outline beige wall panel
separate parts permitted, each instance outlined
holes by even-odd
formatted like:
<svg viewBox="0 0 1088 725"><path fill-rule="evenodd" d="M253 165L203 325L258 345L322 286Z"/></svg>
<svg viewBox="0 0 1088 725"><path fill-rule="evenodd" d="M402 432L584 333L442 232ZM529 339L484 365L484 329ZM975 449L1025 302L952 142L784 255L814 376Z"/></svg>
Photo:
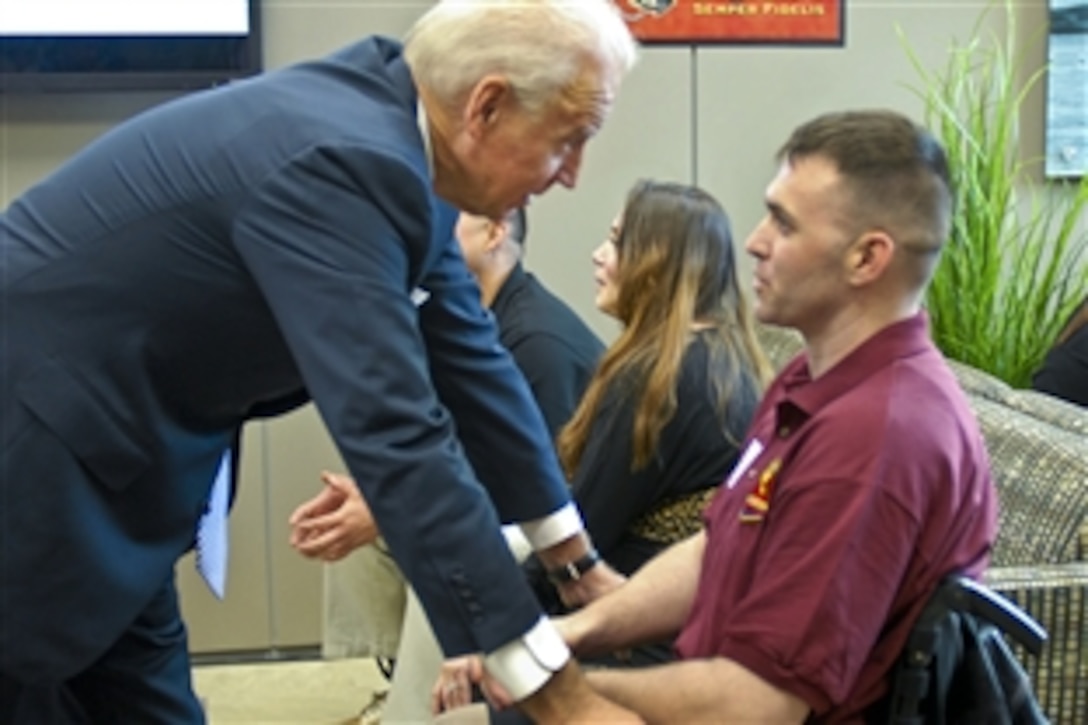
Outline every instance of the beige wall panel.
<svg viewBox="0 0 1088 725"><path fill-rule="evenodd" d="M287 519L297 506L320 491L322 485L318 476L323 469L347 472L313 405L309 405L295 412L267 422L267 467L266 472L269 537L268 552L270 565L269 584L271 615L271 643L276 648L318 644L321 640L322 592L322 563L303 558L288 544L289 530Z"/></svg>
<svg viewBox="0 0 1088 725"><path fill-rule="evenodd" d="M414 20L433 4L427 0L352 0L348 2L332 0L264 0L264 56L266 68L271 69L300 60L321 56L370 34L383 34L402 38Z"/></svg>
<svg viewBox="0 0 1088 725"><path fill-rule="evenodd" d="M600 134L588 146L580 182L573 192L558 186L531 204L529 211L528 255L526 265L554 292L567 301L607 341L615 335L615 323L598 312L593 304L594 292L590 254L602 242L631 185L640 177L685 181L691 180L692 118L691 49L685 48L644 48L638 65L624 86L613 113Z"/></svg>
<svg viewBox="0 0 1088 725"><path fill-rule="evenodd" d="M221 601L216 598L196 571L191 553L178 562L176 569L182 612L188 626L191 650L196 653L206 653L266 649L270 646L270 621L267 528L265 511L264 424L258 423L246 426L243 434L239 472L240 480L229 523L230 543L226 598Z"/></svg>
<svg viewBox="0 0 1088 725"><path fill-rule="evenodd" d="M842 48L799 47L795 48L702 48L698 56L698 89L697 174L699 182L719 197L730 213L738 247L763 215L763 191L776 170L773 156L795 126L822 112L852 108L885 107L903 111L920 120L922 104L906 85L915 82L915 73L896 31L899 26L924 64L930 67L942 63L953 36L967 39L983 3L948 0L919 3L888 2L884 0L850 0L847 4L846 45ZM741 251L743 269L749 269L748 257Z"/></svg>

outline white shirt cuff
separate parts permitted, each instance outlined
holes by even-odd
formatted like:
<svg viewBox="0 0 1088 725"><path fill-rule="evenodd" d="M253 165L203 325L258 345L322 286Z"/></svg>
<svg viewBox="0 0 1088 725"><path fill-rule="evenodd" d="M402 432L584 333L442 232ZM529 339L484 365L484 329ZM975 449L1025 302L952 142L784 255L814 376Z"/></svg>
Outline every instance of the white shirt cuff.
<svg viewBox="0 0 1088 725"><path fill-rule="evenodd" d="M569 502L561 508L547 516L519 524L525 536L536 551L548 548L584 530L584 523L579 511L573 502Z"/></svg>
<svg viewBox="0 0 1088 725"><path fill-rule="evenodd" d="M507 545L517 561L520 565L532 552L532 547L524 535L519 525L506 525L502 527L502 532L506 540Z"/></svg>
<svg viewBox="0 0 1088 725"><path fill-rule="evenodd" d="M499 682L515 700L522 701L544 686L551 676L569 661L571 652L552 623L542 616L535 626L525 634L485 656L484 664L489 674L496 678Z"/></svg>

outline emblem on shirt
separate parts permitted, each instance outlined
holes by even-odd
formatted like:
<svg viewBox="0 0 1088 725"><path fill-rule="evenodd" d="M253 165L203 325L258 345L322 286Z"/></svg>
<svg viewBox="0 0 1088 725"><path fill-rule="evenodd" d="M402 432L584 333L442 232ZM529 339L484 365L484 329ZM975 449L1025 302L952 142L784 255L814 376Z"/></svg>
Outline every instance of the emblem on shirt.
<svg viewBox="0 0 1088 725"><path fill-rule="evenodd" d="M758 474L756 485L752 492L745 497L744 506L740 514L739 518L742 523L758 523L762 522L770 508L770 500L781 464L781 459L774 459Z"/></svg>

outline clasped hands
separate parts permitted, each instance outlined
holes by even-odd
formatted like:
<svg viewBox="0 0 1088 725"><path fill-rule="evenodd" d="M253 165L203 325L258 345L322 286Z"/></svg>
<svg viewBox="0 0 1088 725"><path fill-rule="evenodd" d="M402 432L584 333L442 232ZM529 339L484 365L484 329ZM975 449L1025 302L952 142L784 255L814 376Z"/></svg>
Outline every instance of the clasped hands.
<svg viewBox="0 0 1088 725"><path fill-rule="evenodd" d="M478 686L492 707L498 711L514 705L514 700L496 679L490 676L484 667L482 655L475 654L445 659L431 693L432 714L437 715L445 711L471 704L473 699L474 686ZM582 587L578 589L575 581L560 587L561 596L569 606L583 605L621 585L627 579L603 562L590 570L589 583L582 579ZM575 653L586 634L586 621L574 615L567 615L550 618L562 638ZM568 600L576 592L588 598L576 603Z"/></svg>
<svg viewBox="0 0 1088 725"><path fill-rule="evenodd" d="M320 475L324 485L321 492L295 509L289 518L291 545L304 556L329 562L340 560L357 548L372 543L381 534L368 505L351 477L326 471ZM515 703L498 681L488 675L483 665L482 655L469 655L445 660L432 691L432 709L436 714L472 703L474 685L478 685L493 707L503 709ZM558 586L561 599L569 608L582 606L623 584L626 578L602 561L577 580ZM578 638L568 617L552 618L563 638L573 649Z"/></svg>
<svg viewBox="0 0 1088 725"><path fill-rule="evenodd" d="M304 556L329 562L338 561L357 548L372 543L380 534L368 505L351 477L326 471L320 475L324 485L321 492L295 509L289 518L289 524L291 528L290 544Z"/></svg>

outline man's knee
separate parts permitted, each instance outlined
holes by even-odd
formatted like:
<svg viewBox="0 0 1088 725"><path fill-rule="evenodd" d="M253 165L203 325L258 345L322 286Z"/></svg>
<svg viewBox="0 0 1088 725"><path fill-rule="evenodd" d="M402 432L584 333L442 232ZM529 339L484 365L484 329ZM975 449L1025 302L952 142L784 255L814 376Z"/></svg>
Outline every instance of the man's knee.
<svg viewBox="0 0 1088 725"><path fill-rule="evenodd" d="M205 721L204 712L192 688L186 633L179 611L172 574L126 631L94 665L68 683L69 690L94 722L139 722L187 725L202 725Z"/></svg>

